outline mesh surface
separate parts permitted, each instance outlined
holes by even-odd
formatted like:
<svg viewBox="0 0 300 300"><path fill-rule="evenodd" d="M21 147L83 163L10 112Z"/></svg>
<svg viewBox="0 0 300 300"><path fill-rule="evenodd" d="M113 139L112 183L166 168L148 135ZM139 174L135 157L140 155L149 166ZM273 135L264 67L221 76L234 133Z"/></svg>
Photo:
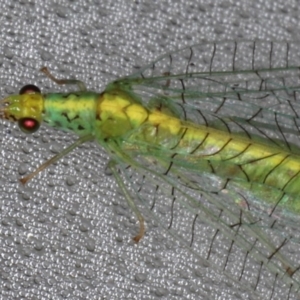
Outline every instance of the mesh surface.
<svg viewBox="0 0 300 300"><path fill-rule="evenodd" d="M31 136L26 136L13 124L1 121L0 192L1 221L0 252L0 299L250 299L251 295L229 279L196 260L192 255L157 227L153 221L147 220L147 234L137 246L131 240L137 230L136 220L116 186L113 177L105 174L108 157L95 143L88 143L77 149L24 186L19 183L18 179L74 141L75 136L45 127ZM27 83L33 83L39 86L43 92L70 90L70 87L58 87L37 70L46 65L59 78L77 78L85 82L89 89L101 91L108 82L130 73L165 52L207 40L214 41L229 39L299 40L299 18L295 1L194 1L124 1L118 0L106 1L11 1L5 0L1 2L0 21L0 71L1 93L3 97L18 90ZM260 287L260 294L269 293L271 287L267 285ZM212 233L203 229L203 235Z"/></svg>

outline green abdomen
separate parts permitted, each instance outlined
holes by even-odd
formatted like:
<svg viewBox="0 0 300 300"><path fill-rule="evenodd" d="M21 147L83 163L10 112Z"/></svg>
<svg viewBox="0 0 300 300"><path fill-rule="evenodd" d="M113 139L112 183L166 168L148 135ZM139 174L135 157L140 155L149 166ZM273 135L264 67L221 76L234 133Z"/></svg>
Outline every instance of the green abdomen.
<svg viewBox="0 0 300 300"><path fill-rule="evenodd" d="M175 154L173 162L176 164L188 166L195 170L197 167L199 171L211 173L225 179L229 179L250 190L256 195L272 204L282 206L294 211L300 212L300 201L296 200L300 192L300 156L294 152L288 150L274 145L267 141L253 139L248 137L243 137L239 134L233 134L208 127L202 126L198 127L186 125L184 134L177 142L177 146L172 149Z"/></svg>

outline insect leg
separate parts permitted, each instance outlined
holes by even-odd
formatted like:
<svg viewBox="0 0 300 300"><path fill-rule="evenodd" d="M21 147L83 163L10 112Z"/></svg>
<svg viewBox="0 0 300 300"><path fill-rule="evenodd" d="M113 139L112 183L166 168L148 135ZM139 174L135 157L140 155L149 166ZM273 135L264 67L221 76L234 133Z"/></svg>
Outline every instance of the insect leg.
<svg viewBox="0 0 300 300"><path fill-rule="evenodd" d="M71 84L75 84L78 85L80 91L85 91L87 90L85 85L82 81L74 79L58 79L50 73L50 72L47 67L43 67L39 70L42 72L49 78L53 81L59 85Z"/></svg>
<svg viewBox="0 0 300 300"><path fill-rule="evenodd" d="M20 179L21 184L25 184L30 180L36 175L45 169L49 166L57 161L77 147L82 144L86 142L94 139L94 136L90 134L77 139L73 144L72 144L50 159L48 160L37 168L36 170L24 177Z"/></svg>
<svg viewBox="0 0 300 300"><path fill-rule="evenodd" d="M140 227L139 232L133 239L137 244L144 235L145 233L145 228L144 219L141 213L136 206L133 198L127 189L123 181L120 176L116 167L116 162L113 160L111 160L108 165L108 166L111 170L114 176L119 187L121 188L122 192L126 199L129 206L135 214L137 216L139 223Z"/></svg>

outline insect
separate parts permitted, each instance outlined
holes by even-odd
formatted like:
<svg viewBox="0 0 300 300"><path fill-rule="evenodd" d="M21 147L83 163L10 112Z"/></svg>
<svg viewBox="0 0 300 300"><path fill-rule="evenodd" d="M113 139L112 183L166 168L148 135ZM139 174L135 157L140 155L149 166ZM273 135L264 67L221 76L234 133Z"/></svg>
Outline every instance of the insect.
<svg viewBox="0 0 300 300"><path fill-rule="evenodd" d="M185 245L200 259L210 264L221 265L222 271L235 280L254 290L258 289L265 271L269 272L273 280L270 298L275 297L277 284L283 283L287 286L286 299L299 294L300 281L299 232L298 228L300 209L299 195L300 189L300 69L299 44L282 42L244 41L236 42L226 42L199 44L166 54L133 74L110 83L102 93L87 91L83 82L76 80L56 79L45 66L41 71L53 81L61 85L78 85L76 92L43 94L35 85L27 85L21 89L19 95L8 96L1 103L1 118L18 123L22 131L29 133L35 132L43 121L49 126L71 131L79 136L78 140L21 180L24 184L40 172L85 142L94 140L100 144L110 156L109 167L121 191L139 221L139 230L134 239L138 243L145 234L144 213L149 214L171 234ZM203 239L200 229L207 225L211 231L210 239ZM247 267L253 260L258 267L251 273ZM161 213L161 207L167 208L167 213ZM182 225L183 219L190 223ZM143 214L139 206L143 207Z"/></svg>

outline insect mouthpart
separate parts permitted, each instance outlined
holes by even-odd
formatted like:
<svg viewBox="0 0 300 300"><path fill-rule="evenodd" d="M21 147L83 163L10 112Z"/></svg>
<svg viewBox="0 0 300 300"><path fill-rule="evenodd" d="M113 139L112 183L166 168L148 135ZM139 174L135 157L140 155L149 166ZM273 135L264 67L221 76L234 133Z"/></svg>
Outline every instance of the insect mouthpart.
<svg viewBox="0 0 300 300"><path fill-rule="evenodd" d="M7 113L8 108L10 104L10 100L9 102L8 98L4 98L4 99L0 101L0 118L3 119L10 119Z"/></svg>

